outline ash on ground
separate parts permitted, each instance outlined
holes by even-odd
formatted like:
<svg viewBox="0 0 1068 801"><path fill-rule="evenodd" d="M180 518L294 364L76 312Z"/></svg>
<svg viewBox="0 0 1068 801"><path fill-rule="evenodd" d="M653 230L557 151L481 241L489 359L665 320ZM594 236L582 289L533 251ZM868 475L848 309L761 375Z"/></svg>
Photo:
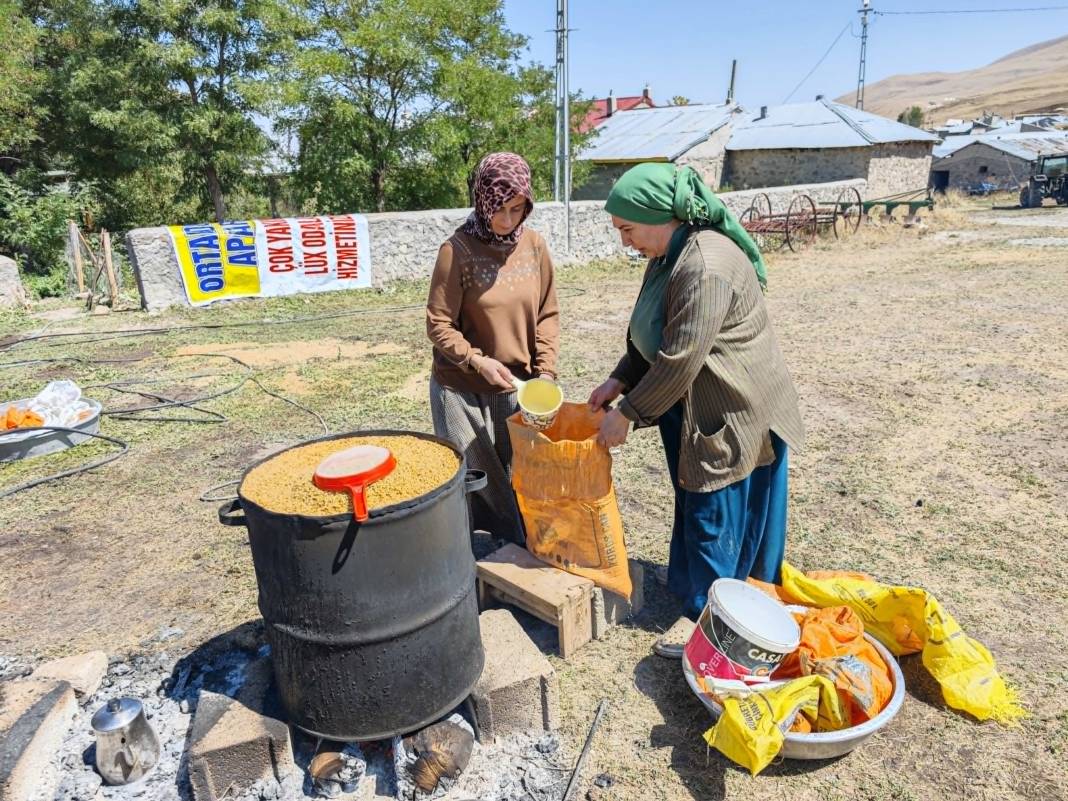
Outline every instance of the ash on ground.
<svg viewBox="0 0 1068 801"><path fill-rule="evenodd" d="M82 704L51 769L58 771L58 782L42 782L42 786L59 788L53 795L39 796L36 801L194 801L188 774L187 743L201 690L234 696L244 684L249 665L270 653L260 637L246 633L242 639L225 647L203 647L176 661L174 655L166 652L112 659L102 684L93 697ZM398 783L394 765L394 750L390 741L360 744L367 768L354 791L333 795L342 801L375 801L382 798L403 801L560 801L570 775L570 761L555 734L534 732L499 738L495 744L474 744L468 765L461 775L430 795L415 789L406 776ZM137 783L121 786L105 786L94 769L95 741L90 723L93 713L110 699L123 696L139 699L162 747L159 761L149 775ZM323 744L292 729L295 760L299 769L280 782L271 777L226 796L235 801L301 801L318 797L306 768ZM28 672L28 667L10 662L0 665L11 678Z"/></svg>

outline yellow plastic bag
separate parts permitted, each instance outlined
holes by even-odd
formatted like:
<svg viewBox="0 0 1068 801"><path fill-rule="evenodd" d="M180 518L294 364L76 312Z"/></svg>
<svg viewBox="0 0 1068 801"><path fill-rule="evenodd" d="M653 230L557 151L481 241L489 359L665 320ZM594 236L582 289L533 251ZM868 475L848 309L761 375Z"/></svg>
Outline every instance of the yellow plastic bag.
<svg viewBox="0 0 1068 801"><path fill-rule="evenodd" d="M728 698L723 701L723 711L715 725L703 734L705 741L733 761L749 769L754 776L765 768L781 751L785 737L798 715L804 716L817 732L835 731L848 727L848 712L842 704L834 684L824 676L811 675L793 680L782 686L754 693L742 699Z"/></svg>
<svg viewBox="0 0 1068 801"><path fill-rule="evenodd" d="M526 529L526 547L535 556L566 571L589 579L602 588L629 598L632 588L621 520L612 483L610 453L595 441L604 412L591 412L586 404L564 403L551 426L542 433L526 426L518 413L507 419L513 454L512 482Z"/></svg>
<svg viewBox="0 0 1068 801"><path fill-rule="evenodd" d="M861 617L865 631L878 639L897 656L922 651L923 664L941 686L946 704L967 712L980 720L992 719L1003 724L1010 724L1027 715L1017 699L1016 691L1007 685L998 672L992 655L982 644L966 635L951 615L945 612L937 600L923 589L889 585L849 575L821 578L809 576L783 563L781 597L788 603L796 603L820 608L847 605Z"/></svg>

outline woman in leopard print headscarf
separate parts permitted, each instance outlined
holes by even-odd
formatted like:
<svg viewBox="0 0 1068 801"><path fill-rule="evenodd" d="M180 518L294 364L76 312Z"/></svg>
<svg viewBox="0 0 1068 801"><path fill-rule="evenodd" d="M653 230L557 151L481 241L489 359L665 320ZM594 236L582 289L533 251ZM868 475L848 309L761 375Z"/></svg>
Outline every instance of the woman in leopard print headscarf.
<svg viewBox="0 0 1068 801"><path fill-rule="evenodd" d="M524 158L512 153L495 153L484 157L477 167L472 180L473 209L464 225L462 230L484 242L513 243L518 241L523 231L523 222L533 209L530 168ZM520 219L512 230L502 235L494 230L492 220L495 214L505 206L507 201L515 201L515 207L519 208L519 198L524 200ZM512 223L510 218L501 228L506 228Z"/></svg>
<svg viewBox="0 0 1068 801"><path fill-rule="evenodd" d="M505 420L518 409L512 376L525 380L539 376L555 379L559 334L559 316L551 257L543 238L523 223L533 210L530 167L515 153L492 153L481 160L472 181L473 209L464 224L441 246L433 274L427 306L427 333L434 347L430 397L435 433L456 443L465 452L468 467L485 471L490 482L485 490L470 495L474 528L492 533L494 537L523 542L523 531L510 482L511 449Z"/></svg>

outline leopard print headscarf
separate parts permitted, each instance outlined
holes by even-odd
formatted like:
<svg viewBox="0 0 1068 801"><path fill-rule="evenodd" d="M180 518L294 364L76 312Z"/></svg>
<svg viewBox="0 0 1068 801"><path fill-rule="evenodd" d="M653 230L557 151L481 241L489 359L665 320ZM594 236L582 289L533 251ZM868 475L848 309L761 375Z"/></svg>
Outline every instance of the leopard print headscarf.
<svg viewBox="0 0 1068 801"><path fill-rule="evenodd" d="M473 182L473 210L462 227L463 231L486 243L515 244L523 233L523 221L507 236L499 236L493 232L490 222L493 215L509 200L518 195L523 196L527 202L523 220L527 219L533 208L530 167L521 156L507 151L487 155L480 162L476 170Z"/></svg>

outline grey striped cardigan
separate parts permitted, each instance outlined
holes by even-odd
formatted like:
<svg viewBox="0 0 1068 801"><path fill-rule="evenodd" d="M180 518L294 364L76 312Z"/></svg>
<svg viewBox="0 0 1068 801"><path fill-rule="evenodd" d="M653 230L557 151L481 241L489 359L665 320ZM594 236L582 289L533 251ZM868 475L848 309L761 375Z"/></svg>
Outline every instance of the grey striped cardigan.
<svg viewBox="0 0 1068 801"><path fill-rule="evenodd" d="M754 269L742 251L725 236L709 229L693 231L674 265L665 292L665 323L659 351L653 364L644 360L627 335L627 352L611 375L627 388L619 407L624 416L640 425L651 425L681 399L683 407L683 436L680 445L679 484L687 491L704 492L718 489L747 477L753 470L774 460L769 431L777 433L791 448L801 449L804 437L797 396L772 329Z"/></svg>

